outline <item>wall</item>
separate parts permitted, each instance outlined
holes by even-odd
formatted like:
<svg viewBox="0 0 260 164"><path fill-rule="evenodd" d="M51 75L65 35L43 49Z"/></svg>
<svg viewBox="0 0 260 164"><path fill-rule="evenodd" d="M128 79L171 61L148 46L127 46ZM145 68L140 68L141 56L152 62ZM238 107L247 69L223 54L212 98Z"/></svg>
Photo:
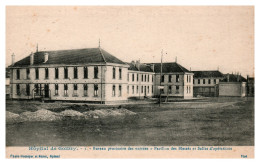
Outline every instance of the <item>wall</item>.
<svg viewBox="0 0 260 164"><path fill-rule="evenodd" d="M244 82L220 82L219 85L219 96L239 96L244 97L246 94L246 83Z"/></svg>

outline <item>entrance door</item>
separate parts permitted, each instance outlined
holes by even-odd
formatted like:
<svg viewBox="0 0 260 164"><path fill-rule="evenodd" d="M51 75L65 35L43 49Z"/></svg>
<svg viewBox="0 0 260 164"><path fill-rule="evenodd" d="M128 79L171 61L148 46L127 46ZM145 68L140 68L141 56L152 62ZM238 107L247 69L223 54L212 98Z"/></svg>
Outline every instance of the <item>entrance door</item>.
<svg viewBox="0 0 260 164"><path fill-rule="evenodd" d="M46 84L44 85L45 97L45 98L49 98L49 86L50 85Z"/></svg>

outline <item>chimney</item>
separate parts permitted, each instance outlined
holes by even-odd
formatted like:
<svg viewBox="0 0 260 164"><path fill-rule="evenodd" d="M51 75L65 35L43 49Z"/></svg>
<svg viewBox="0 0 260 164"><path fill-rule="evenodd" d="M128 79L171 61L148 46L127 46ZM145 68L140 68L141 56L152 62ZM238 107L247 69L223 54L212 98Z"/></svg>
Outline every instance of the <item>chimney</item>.
<svg viewBox="0 0 260 164"><path fill-rule="evenodd" d="M227 82L229 82L229 72L227 75Z"/></svg>
<svg viewBox="0 0 260 164"><path fill-rule="evenodd" d="M35 53L31 52L30 59L30 65L33 65L34 63L34 54Z"/></svg>
<svg viewBox="0 0 260 164"><path fill-rule="evenodd" d="M48 56L49 54L48 53L44 53L44 62L45 64L48 60Z"/></svg>
<svg viewBox="0 0 260 164"><path fill-rule="evenodd" d="M136 66L139 71L140 69L140 60L137 60L136 62Z"/></svg>
<svg viewBox="0 0 260 164"><path fill-rule="evenodd" d="M136 66L135 61L133 59L131 62L132 65Z"/></svg>
<svg viewBox="0 0 260 164"><path fill-rule="evenodd" d="M13 52L12 57L12 67L14 65L15 61L15 56Z"/></svg>

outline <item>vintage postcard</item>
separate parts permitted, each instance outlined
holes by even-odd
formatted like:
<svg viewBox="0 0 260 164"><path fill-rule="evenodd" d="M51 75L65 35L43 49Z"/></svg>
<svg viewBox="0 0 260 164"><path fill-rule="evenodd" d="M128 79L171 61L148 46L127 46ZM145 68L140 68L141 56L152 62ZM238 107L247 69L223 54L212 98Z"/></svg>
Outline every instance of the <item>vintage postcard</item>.
<svg viewBox="0 0 260 164"><path fill-rule="evenodd" d="M254 70L254 6L248 6L6 6L6 137L6 158L15 159L99 158L254 158L255 137Z"/></svg>

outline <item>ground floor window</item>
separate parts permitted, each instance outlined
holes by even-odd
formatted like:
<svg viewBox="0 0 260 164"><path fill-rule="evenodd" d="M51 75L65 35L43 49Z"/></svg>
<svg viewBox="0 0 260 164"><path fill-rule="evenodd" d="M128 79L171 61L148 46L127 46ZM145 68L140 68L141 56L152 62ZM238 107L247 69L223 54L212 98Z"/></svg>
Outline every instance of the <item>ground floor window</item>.
<svg viewBox="0 0 260 164"><path fill-rule="evenodd" d="M129 94L129 86L127 86L127 94Z"/></svg>
<svg viewBox="0 0 260 164"><path fill-rule="evenodd" d="M84 84L84 96L88 96L88 85L86 84Z"/></svg>
<svg viewBox="0 0 260 164"><path fill-rule="evenodd" d="M149 95L149 90L150 90L148 85L147 88L147 92Z"/></svg>
<svg viewBox="0 0 260 164"><path fill-rule="evenodd" d="M153 85L152 87L152 94L153 92Z"/></svg>
<svg viewBox="0 0 260 164"><path fill-rule="evenodd" d="M132 94L134 94L134 86L132 86Z"/></svg>
<svg viewBox="0 0 260 164"><path fill-rule="evenodd" d="M171 94L172 94L172 86L169 86L168 89L168 93Z"/></svg>
<svg viewBox="0 0 260 164"><path fill-rule="evenodd" d="M76 84L74 84L73 87L74 88L73 93L74 96L77 96L78 85Z"/></svg>
<svg viewBox="0 0 260 164"><path fill-rule="evenodd" d="M96 84L94 84L94 96L97 97L98 95L98 85Z"/></svg>
<svg viewBox="0 0 260 164"><path fill-rule="evenodd" d="M66 84L64 84L64 96L68 96L68 85Z"/></svg>
<svg viewBox="0 0 260 164"><path fill-rule="evenodd" d="M176 86L176 94L179 94L179 86Z"/></svg>
<svg viewBox="0 0 260 164"><path fill-rule="evenodd" d="M55 84L55 95L58 95L58 84Z"/></svg>
<svg viewBox="0 0 260 164"><path fill-rule="evenodd" d="M139 89L137 85L136 88L136 92L139 93Z"/></svg>
<svg viewBox="0 0 260 164"><path fill-rule="evenodd" d="M143 86L141 86L141 93L143 93Z"/></svg>
<svg viewBox="0 0 260 164"><path fill-rule="evenodd" d="M36 84L33 86L35 87L34 91L36 95L39 95L39 86L40 85Z"/></svg>
<svg viewBox="0 0 260 164"><path fill-rule="evenodd" d="M20 95L20 85L18 83L16 86L16 94L19 95Z"/></svg>
<svg viewBox="0 0 260 164"><path fill-rule="evenodd" d="M112 88L112 95L114 98L115 94L115 85L113 85Z"/></svg>
<svg viewBox="0 0 260 164"><path fill-rule="evenodd" d="M30 84L26 84L26 95L29 96L30 94Z"/></svg>
<svg viewBox="0 0 260 164"><path fill-rule="evenodd" d="M123 96L122 95L122 87L123 86L119 85L119 97Z"/></svg>

